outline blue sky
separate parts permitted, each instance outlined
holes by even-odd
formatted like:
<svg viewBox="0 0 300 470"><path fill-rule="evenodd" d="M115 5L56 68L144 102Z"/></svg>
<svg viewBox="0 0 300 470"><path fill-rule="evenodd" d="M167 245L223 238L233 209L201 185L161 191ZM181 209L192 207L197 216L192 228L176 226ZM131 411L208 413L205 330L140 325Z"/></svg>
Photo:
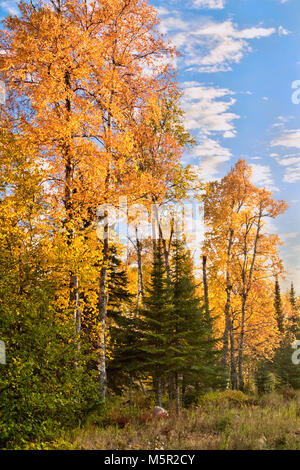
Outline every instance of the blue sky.
<svg viewBox="0 0 300 470"><path fill-rule="evenodd" d="M253 165L253 183L274 191L274 197L287 201L289 208L286 214L270 224L270 230L280 234L285 244L280 250L287 272L287 279L283 284L284 288L293 280L300 292L300 136L300 94L291 86L299 79L298 90L300 87L300 0L188 0L149 0L160 11L161 29L177 47L182 55L175 61L180 83L185 92L184 105L187 126L196 137L198 144L191 155L187 155L187 162L198 165L205 180L223 177L240 157ZM16 2L9 0L0 2L0 17L16 11ZM293 104L292 96L296 91L295 99Z"/></svg>
<svg viewBox="0 0 300 470"><path fill-rule="evenodd" d="M161 28L183 54L176 62L179 80L185 91L184 103L187 126L197 138L198 144L188 161L200 167L202 176L207 180L223 177L240 157L253 166L253 183L274 191L274 197L288 201L289 210L277 220L270 223L270 230L280 234L285 244L280 250L287 272L284 288L293 280L300 293L300 191L300 95L291 85L299 79L298 90L300 86L300 0L196 0L188 2L177 0L152 0L152 4L159 8L162 23ZM294 103L291 96L296 92Z"/></svg>

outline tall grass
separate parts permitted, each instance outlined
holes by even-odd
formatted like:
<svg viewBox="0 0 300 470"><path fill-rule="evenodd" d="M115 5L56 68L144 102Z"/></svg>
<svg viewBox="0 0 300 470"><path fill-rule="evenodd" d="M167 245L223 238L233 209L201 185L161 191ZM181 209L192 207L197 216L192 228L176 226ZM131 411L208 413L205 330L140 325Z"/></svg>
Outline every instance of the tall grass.
<svg viewBox="0 0 300 470"><path fill-rule="evenodd" d="M138 409L131 411L119 405L112 408L103 417L91 416L85 426L61 437L57 442L50 444L44 444L42 448L129 450L137 450L141 449L150 450L202 450L291 449L300 450L300 394L287 391L281 394L272 393L259 398L249 397L239 392L228 391L221 393L214 393L206 395L199 401L199 405L183 411L178 415L171 408L169 419L155 420L147 419L147 411Z"/></svg>

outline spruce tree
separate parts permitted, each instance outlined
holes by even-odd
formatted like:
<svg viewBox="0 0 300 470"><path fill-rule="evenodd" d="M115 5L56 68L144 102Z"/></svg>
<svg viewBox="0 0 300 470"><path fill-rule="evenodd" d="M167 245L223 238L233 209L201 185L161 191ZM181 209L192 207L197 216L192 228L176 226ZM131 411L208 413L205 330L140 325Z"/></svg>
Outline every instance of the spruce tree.
<svg viewBox="0 0 300 470"><path fill-rule="evenodd" d="M282 306L282 302L280 289L280 285L278 279L276 279L275 284L275 297L274 302L275 314L279 331L282 333L284 332L284 316Z"/></svg>
<svg viewBox="0 0 300 470"><path fill-rule="evenodd" d="M158 240L154 250L154 258L151 273L151 278L146 290L144 306L140 311L140 323L141 343L140 347L141 355L140 370L144 373L152 377L158 406L162 406L162 386L173 364L172 360L173 354L171 346L171 341L174 330L174 308L172 300L172 290L166 273L162 251L161 240Z"/></svg>
<svg viewBox="0 0 300 470"><path fill-rule="evenodd" d="M119 315L121 314L122 306L126 305L132 307L132 303L134 295L130 293L129 288L129 283L126 270L125 270L121 260L118 256L116 247L112 246L109 252L109 265L108 288L109 295L108 299L107 310L107 314L108 318L116 320Z"/></svg>
<svg viewBox="0 0 300 470"><path fill-rule="evenodd" d="M296 297L296 293L295 291L293 281L291 284L291 288L289 293L289 297L290 303L294 311L296 309L296 305L297 301Z"/></svg>
<svg viewBox="0 0 300 470"><path fill-rule="evenodd" d="M296 301L296 294L292 283L289 294L289 298L292 308L292 315L285 327L284 336L281 341L280 345L275 352L273 360L273 370L277 378L278 384L280 386L288 386L296 389L300 389L300 366L292 363L292 355L294 351L292 348L293 341L300 338L300 327Z"/></svg>
<svg viewBox="0 0 300 470"><path fill-rule="evenodd" d="M121 394L126 386L131 389L138 363L138 332L136 326L136 317L133 302L134 295L129 292L129 283L126 271L122 265L120 258L118 257L116 248L111 246L109 256L109 274L108 287L109 293L107 309L108 329L110 348L107 367L108 385L113 391Z"/></svg>
<svg viewBox="0 0 300 470"><path fill-rule="evenodd" d="M289 327L292 333L295 335L299 334L299 310L297 304L297 299L296 292L294 288L294 284L292 282L291 284L291 288L289 294L289 299L292 309L292 314L289 320Z"/></svg>
<svg viewBox="0 0 300 470"><path fill-rule="evenodd" d="M204 306L196 293L195 280L193 274L193 262L190 253L185 247L184 241L176 240L173 245L172 268L172 282L174 309L175 331L171 338L172 350L172 370L174 374L177 388L176 397L177 407L179 407L180 389L180 381L185 396L183 397L184 401L191 399L196 399L198 394L206 390L212 386L217 386L220 381L220 370L217 365L218 362L216 348L216 342L213 337L211 320L206 317Z"/></svg>
<svg viewBox="0 0 300 470"><path fill-rule="evenodd" d="M286 335L280 346L276 351L273 360L273 371L277 379L278 387L287 386L296 389L300 389L300 366L292 363L292 355L294 351L292 347L293 340L292 340L290 335Z"/></svg>

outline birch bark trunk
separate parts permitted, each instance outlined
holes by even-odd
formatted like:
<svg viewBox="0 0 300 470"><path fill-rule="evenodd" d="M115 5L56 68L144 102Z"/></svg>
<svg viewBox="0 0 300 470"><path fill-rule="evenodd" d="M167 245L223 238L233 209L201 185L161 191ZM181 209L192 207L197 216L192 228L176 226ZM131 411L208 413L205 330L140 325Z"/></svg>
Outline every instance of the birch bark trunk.
<svg viewBox="0 0 300 470"><path fill-rule="evenodd" d="M103 234L103 252L102 267L100 272L99 293L99 321L101 332L98 339L98 359L99 381L99 390L102 397L104 404L106 401L107 384L106 361L106 323L107 301L106 285L107 281L108 257L109 252L108 237L109 228L108 223L108 215L106 211L105 218Z"/></svg>
<svg viewBox="0 0 300 470"><path fill-rule="evenodd" d="M242 306L241 310L242 314L241 325L241 331L239 348L238 357L238 368L239 390L244 391L244 344L245 330L246 314L247 302L249 294L251 289L256 259L257 255L258 243L260 239L260 235L262 226L261 224L263 215L262 203L261 203L258 214L257 219L257 225L255 239L251 261L250 267L249 274L247 274L248 269L248 265L247 261L249 254L249 247L247 238L249 231L252 226L252 221L249 226L249 221L246 226L244 242L244 260L242 274L242 281L243 285L241 297L242 297Z"/></svg>
<svg viewBox="0 0 300 470"><path fill-rule="evenodd" d="M72 159L70 142L71 136L68 137L63 146L63 150L64 158L66 162L65 167L65 178L64 199L64 203L66 211L66 224L68 236L68 246L71 247L74 239L74 217L73 198L74 168L73 159ZM70 272L70 303L73 309L74 328L75 338L75 343L77 354L80 350L81 318L79 285L79 278L74 272ZM66 92L65 103L65 107L67 114L67 122L70 118L71 114L71 102L70 98L71 88L71 83L70 74L66 69L64 77L64 80ZM60 15L60 7L58 7L58 12Z"/></svg>
<svg viewBox="0 0 300 470"><path fill-rule="evenodd" d="M227 258L226 281L226 302L224 311L225 317L225 326L223 340L223 350L222 363L226 372L228 369L228 360L229 342L230 320L231 295L232 290L231 279L229 268L230 260L232 249L233 243L234 231L232 228L230 231L228 247L227 254Z"/></svg>

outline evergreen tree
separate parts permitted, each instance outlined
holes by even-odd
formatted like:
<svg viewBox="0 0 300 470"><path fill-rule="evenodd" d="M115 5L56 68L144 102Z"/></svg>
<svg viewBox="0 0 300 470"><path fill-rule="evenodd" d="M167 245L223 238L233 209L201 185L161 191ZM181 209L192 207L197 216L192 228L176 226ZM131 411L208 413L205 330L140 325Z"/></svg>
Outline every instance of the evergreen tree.
<svg viewBox="0 0 300 470"><path fill-rule="evenodd" d="M258 364L257 369L254 376L256 388L259 395L260 395L271 392L273 388L274 384L274 376L271 372L272 365L271 365L269 361L265 360L261 360Z"/></svg>
<svg viewBox="0 0 300 470"><path fill-rule="evenodd" d="M111 245L109 255L109 270L108 289L109 295L107 307L107 315L109 319L115 319L121 314L122 306L126 305L132 307L132 302L134 295L130 293L129 288L129 284L128 280L127 273L117 253L117 248Z"/></svg>
<svg viewBox="0 0 300 470"><path fill-rule="evenodd" d="M144 306L140 311L141 316L140 321L141 342L140 349L142 355L140 365L140 370L152 377L158 406L162 406L162 385L173 365L173 359L174 355L171 345L171 341L175 326L174 317L174 308L172 300L172 290L166 273L162 251L161 240L159 240L156 245L154 252L154 257L151 274L151 279L146 291Z"/></svg>
<svg viewBox="0 0 300 470"><path fill-rule="evenodd" d="M129 284L126 271L122 266L121 258L118 258L116 249L113 246L110 250L109 281L108 280L109 296L107 310L109 339L111 352L109 356L107 368L108 380L108 386L114 391L120 394L126 386L132 391L133 382L137 375L139 360L139 341L140 335L137 327L138 321L133 303L134 295L129 292Z"/></svg>
<svg viewBox="0 0 300 470"><path fill-rule="evenodd" d="M177 407L179 407L180 393L180 382L184 393L183 400L186 401L213 386L217 386L220 382L220 370L217 365L218 361L216 349L216 342L213 337L211 320L205 315L204 307L196 293L195 280L193 274L193 262L190 253L185 247L184 241L176 240L173 245L172 268L172 281L174 309L175 331L170 339L172 346L172 368L175 378Z"/></svg>
<svg viewBox="0 0 300 470"><path fill-rule="evenodd" d="M279 331L282 333L284 332L284 316L283 312L281 294L280 289L280 285L278 279L276 279L275 284L275 297L274 302L275 314Z"/></svg>
<svg viewBox="0 0 300 470"><path fill-rule="evenodd" d="M296 310L296 306L297 300L293 282L291 284L291 288L289 293L289 297L290 303L294 311Z"/></svg>
<svg viewBox="0 0 300 470"><path fill-rule="evenodd" d="M272 369L277 379L279 387L283 386L287 386L296 389L300 389L300 369L299 365L293 364L292 359L292 355L294 351L292 348L293 341L289 335L286 335L280 346L276 351L273 360L273 367Z"/></svg>
<svg viewBox="0 0 300 470"><path fill-rule="evenodd" d="M299 334L299 326L300 328L299 321L299 310L297 304L297 299L296 292L294 288L294 284L292 282L291 284L291 288L289 294L289 299L292 309L292 314L289 320L289 327L292 333L295 335Z"/></svg>
<svg viewBox="0 0 300 470"><path fill-rule="evenodd" d="M292 363L292 355L294 351L292 348L292 344L296 338L300 338L300 327L296 301L296 294L292 283L289 298L293 312L285 328L284 336L280 345L275 352L273 360L273 370L277 378L279 386L288 386L296 389L300 389L300 366Z"/></svg>

